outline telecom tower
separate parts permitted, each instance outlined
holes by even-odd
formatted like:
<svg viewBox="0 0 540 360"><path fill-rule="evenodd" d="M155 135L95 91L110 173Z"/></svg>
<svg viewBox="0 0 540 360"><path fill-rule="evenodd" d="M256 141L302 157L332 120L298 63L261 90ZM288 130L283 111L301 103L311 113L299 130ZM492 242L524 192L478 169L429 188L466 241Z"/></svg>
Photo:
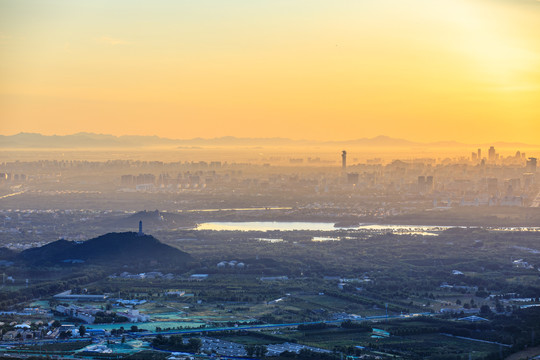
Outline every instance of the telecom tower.
<svg viewBox="0 0 540 360"><path fill-rule="evenodd" d="M139 221L139 229L138 236L143 236L144 234L142 230L142 221L143 220Z"/></svg>

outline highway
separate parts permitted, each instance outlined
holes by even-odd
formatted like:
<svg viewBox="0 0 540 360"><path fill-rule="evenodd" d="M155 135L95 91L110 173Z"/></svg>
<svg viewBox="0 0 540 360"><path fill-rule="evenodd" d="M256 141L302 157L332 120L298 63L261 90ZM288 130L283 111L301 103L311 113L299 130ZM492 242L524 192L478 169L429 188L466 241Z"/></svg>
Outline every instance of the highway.
<svg viewBox="0 0 540 360"><path fill-rule="evenodd" d="M26 190L23 190L21 191L9 194L2 196L0 196L0 199L4 199L9 197L16 196L22 194L26 192Z"/></svg>

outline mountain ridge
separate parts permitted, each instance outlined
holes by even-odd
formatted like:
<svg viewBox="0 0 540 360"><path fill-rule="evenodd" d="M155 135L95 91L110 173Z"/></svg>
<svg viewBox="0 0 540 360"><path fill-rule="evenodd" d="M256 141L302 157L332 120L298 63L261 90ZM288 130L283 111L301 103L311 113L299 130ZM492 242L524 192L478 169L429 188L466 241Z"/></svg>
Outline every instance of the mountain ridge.
<svg viewBox="0 0 540 360"><path fill-rule="evenodd" d="M175 146L179 148L190 146L296 146L343 146L388 147L486 147L490 146L507 147L540 148L540 145L515 142L496 141L492 143L469 144L452 140L446 141L424 142L418 142L381 135L371 138L360 138L348 140L333 141L297 140L280 137L265 137L261 138L226 136L211 138L172 139L153 135L126 135L118 136L107 134L99 134L87 132L83 132L67 135L45 135L37 133L22 132L14 135L0 135L0 148L26 148L41 149L45 148L58 149L74 149L139 148L165 146Z"/></svg>

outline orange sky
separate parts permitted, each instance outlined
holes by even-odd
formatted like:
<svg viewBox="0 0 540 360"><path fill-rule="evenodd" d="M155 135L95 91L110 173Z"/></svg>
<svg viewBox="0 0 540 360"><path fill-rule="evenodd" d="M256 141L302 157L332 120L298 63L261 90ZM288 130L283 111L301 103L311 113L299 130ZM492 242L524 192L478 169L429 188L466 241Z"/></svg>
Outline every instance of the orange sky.
<svg viewBox="0 0 540 360"><path fill-rule="evenodd" d="M68 134L83 131L120 135L125 134L156 135L175 138L234 136L265 137L279 136L300 139L340 140L385 135L419 141L455 140L468 142L513 141L540 143L540 0L343 0L201 1L9 0L0 0L0 134L14 134L22 131L49 134Z"/></svg>

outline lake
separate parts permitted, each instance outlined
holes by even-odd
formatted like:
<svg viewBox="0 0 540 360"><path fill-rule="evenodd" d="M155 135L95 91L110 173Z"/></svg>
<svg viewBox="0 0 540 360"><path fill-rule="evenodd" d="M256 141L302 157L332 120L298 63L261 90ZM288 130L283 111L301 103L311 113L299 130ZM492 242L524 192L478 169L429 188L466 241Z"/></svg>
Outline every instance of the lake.
<svg viewBox="0 0 540 360"><path fill-rule="evenodd" d="M381 231L404 232L420 233L431 232L439 232L452 227L448 226L433 226L411 225L387 225L365 224L343 228L336 228L333 222L290 222L278 221L276 222L208 222L199 224L196 229L201 230L226 231L292 231L296 230L305 231L328 231L351 230L368 230Z"/></svg>

